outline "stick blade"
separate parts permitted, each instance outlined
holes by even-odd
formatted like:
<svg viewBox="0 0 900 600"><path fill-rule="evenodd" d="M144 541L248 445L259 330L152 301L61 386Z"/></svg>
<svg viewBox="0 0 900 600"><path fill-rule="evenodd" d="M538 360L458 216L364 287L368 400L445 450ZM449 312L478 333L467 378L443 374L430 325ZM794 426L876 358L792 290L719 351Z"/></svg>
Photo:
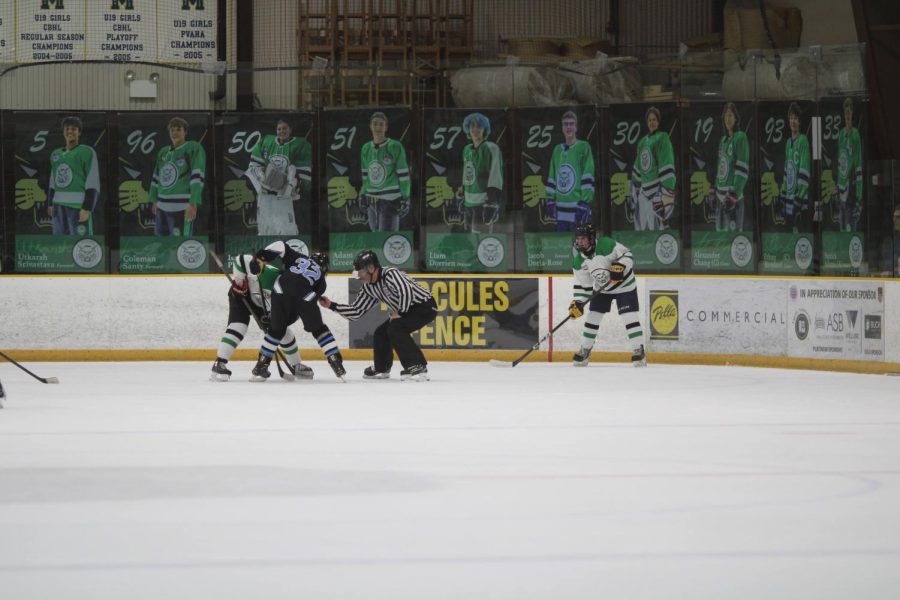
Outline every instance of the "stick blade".
<svg viewBox="0 0 900 600"><path fill-rule="evenodd" d="M56 377L46 377L48 378L43 378L43 382L49 384L59 384L59 379Z"/></svg>
<svg viewBox="0 0 900 600"><path fill-rule="evenodd" d="M514 366L513 362L507 361L503 361L495 359L490 359L489 364L494 367L506 368L510 368Z"/></svg>

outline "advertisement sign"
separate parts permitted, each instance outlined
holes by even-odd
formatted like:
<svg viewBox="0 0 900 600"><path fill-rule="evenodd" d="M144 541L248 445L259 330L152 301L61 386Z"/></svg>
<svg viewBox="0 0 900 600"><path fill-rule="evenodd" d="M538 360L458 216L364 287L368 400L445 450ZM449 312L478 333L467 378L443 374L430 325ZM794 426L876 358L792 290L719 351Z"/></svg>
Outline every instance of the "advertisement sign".
<svg viewBox="0 0 900 600"><path fill-rule="evenodd" d="M673 102L654 105L614 105L609 108L610 138L606 163L610 180L611 213L613 237L632 250L636 271L676 271L681 269L681 242L679 228L684 202L678 195L680 184L680 152L679 111Z"/></svg>
<svg viewBox="0 0 900 600"><path fill-rule="evenodd" d="M462 278L442 279L418 278L418 283L431 291L437 303L438 315L435 321L415 333L414 337L423 349L528 349L537 342L539 330L538 279ZM374 329L388 319L389 312L383 303L349 325L350 348L372 348ZM352 278L349 282L350 302L355 298L362 285L358 280Z"/></svg>
<svg viewBox="0 0 900 600"><path fill-rule="evenodd" d="M417 135L415 120L407 108L379 108L375 109L325 110L322 115L325 149L323 178L327 193L331 270L336 271L351 271L353 259L361 250L374 250L384 265L411 270L417 263L414 235L419 213L419 197L415 179L416 169L414 145ZM386 247L392 251L384 253Z"/></svg>
<svg viewBox="0 0 900 600"><path fill-rule="evenodd" d="M879 282L840 280L824 281L806 280L800 283L790 284L788 308L790 312L789 350L791 356L830 359L874 360L884 361L884 284Z"/></svg>
<svg viewBox="0 0 900 600"><path fill-rule="evenodd" d="M426 252L425 265L428 270L467 272L508 272L513 266L513 224L510 207L512 195L509 191L511 143L508 122L508 111L501 109L434 109L425 111L424 151L425 221Z"/></svg>
<svg viewBox="0 0 900 600"><path fill-rule="evenodd" d="M650 350L666 352L681 352L725 354L787 355L786 331L789 320L786 310L785 293L786 282L755 279L730 279L725 286L722 281L660 277L647 279L647 301L650 330Z"/></svg>

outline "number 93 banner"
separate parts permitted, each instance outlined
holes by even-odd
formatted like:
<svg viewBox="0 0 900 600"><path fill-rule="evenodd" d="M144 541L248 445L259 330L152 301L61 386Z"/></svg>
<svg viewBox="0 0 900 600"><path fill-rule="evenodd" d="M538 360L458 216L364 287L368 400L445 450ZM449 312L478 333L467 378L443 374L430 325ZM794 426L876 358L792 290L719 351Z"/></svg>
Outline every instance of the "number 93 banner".
<svg viewBox="0 0 900 600"><path fill-rule="evenodd" d="M229 113L224 118L224 135L225 143L220 193L224 215L225 247L227 257L254 252L275 240L285 240L305 255L311 252L312 216L314 164L313 150L314 132L314 113Z"/></svg>
<svg viewBox="0 0 900 600"><path fill-rule="evenodd" d="M413 146L417 134L412 113L404 108L376 108L378 109L325 110L322 115L324 148L323 178L327 200L330 229L330 260L333 271L352 271L352 261L361 250L370 249L377 253L382 264L405 269L412 269L417 263L413 236L418 217Z"/></svg>
<svg viewBox="0 0 900 600"><path fill-rule="evenodd" d="M425 129L423 137L423 171L426 214L426 269L434 271L478 272L505 272L511 269L512 221L510 217L509 164L511 137L508 111L501 109L437 109L425 111Z"/></svg>
<svg viewBox="0 0 900 600"><path fill-rule="evenodd" d="M15 147L13 168L16 244L16 271L21 272L54 272L59 273L106 272L107 266L102 203L108 195L104 179L108 162L106 116L101 113L49 113L15 112L7 122L7 130L14 128Z"/></svg>
<svg viewBox="0 0 900 600"><path fill-rule="evenodd" d="M572 246L575 227L585 224L592 224L599 229L596 158L600 135L596 109L592 106L572 106L574 107L519 109L516 113L518 123L522 197L524 214L525 270L531 272L570 272L572 267Z"/></svg>
<svg viewBox="0 0 900 600"><path fill-rule="evenodd" d="M680 210L681 201L678 197L680 166L676 160L680 155L679 111L674 103L650 105L612 105L609 109L610 130L608 163L613 237L632 250L636 268L657 271L681 269Z"/></svg>
<svg viewBox="0 0 900 600"><path fill-rule="evenodd" d="M117 186L121 237L119 273L192 273L208 271L208 223L214 217L210 207L207 180L207 158L211 135L209 115L201 113L119 113L119 162Z"/></svg>

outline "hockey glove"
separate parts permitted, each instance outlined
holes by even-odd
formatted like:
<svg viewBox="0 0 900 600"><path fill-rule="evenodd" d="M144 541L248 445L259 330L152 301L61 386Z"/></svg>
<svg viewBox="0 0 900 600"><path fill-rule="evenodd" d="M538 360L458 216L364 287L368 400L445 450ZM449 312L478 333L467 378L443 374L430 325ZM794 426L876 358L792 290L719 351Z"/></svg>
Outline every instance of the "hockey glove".
<svg viewBox="0 0 900 600"><path fill-rule="evenodd" d="M544 216L548 221L553 222L557 221L557 204L555 200L551 198L544 198Z"/></svg>
<svg viewBox="0 0 900 600"><path fill-rule="evenodd" d="M585 302L583 301L572 300L569 307L568 311L571 318L577 319L583 315L584 313L583 309Z"/></svg>
<svg viewBox="0 0 900 600"><path fill-rule="evenodd" d="M726 208L733 211L737 207L739 200L737 196L733 191L726 192L725 201Z"/></svg>
<svg viewBox="0 0 900 600"><path fill-rule="evenodd" d="M249 283L247 279L243 279L243 280L239 282L236 280L233 281L231 288L231 292L237 297L241 297L247 295L249 291Z"/></svg>
<svg viewBox="0 0 900 600"><path fill-rule="evenodd" d="M616 262L611 265L609 272L611 272L609 277L611 281L622 281L625 276L625 265Z"/></svg>
<svg viewBox="0 0 900 600"><path fill-rule="evenodd" d="M576 205L576 225L590 225L593 223L592 216L592 211L590 205L580 200Z"/></svg>
<svg viewBox="0 0 900 600"><path fill-rule="evenodd" d="M402 218L408 215L410 211L411 206L410 202L410 198L406 197L401 198L399 206L398 217Z"/></svg>

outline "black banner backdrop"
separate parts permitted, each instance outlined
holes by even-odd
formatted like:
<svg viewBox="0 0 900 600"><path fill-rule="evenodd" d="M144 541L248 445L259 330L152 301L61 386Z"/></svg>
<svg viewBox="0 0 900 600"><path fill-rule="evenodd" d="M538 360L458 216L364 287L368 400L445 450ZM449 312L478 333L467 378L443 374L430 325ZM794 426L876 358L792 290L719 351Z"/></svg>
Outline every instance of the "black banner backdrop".
<svg viewBox="0 0 900 600"><path fill-rule="evenodd" d="M420 284L431 291L437 303L438 315L435 322L421 329L414 336L423 349L528 349L537 342L539 331L538 311L539 307L538 280L526 278L507 279L495 278L459 278L447 279L417 278ZM358 320L349 322L350 348L372 348L375 328L389 318L389 312L383 303L379 308L371 310ZM363 286L357 279L351 279L348 284L351 303Z"/></svg>
<svg viewBox="0 0 900 600"><path fill-rule="evenodd" d="M600 169L598 164L600 132L597 109L593 106L520 109L516 111L521 180L517 191L522 195L524 218L524 270L531 272L569 272L572 267L572 255L571 251L574 226L587 222L600 229L599 192ZM578 141L570 146L566 145L566 127ZM551 172L553 176L552 186L549 181Z"/></svg>
<svg viewBox="0 0 900 600"><path fill-rule="evenodd" d="M121 234L119 271L123 273L179 273L206 272L208 268L207 250L209 225L214 213L210 200L210 178L214 159L210 149L211 143L210 116L205 113L119 113L118 198L120 230ZM155 218L149 200L149 190L159 158L161 171L173 173L185 165L170 163L160 154L163 149L172 146L168 125L174 117L179 117L188 123L185 141L198 143L202 149L191 169L202 171L204 183L201 202L191 226L191 233L188 237L180 233L164 236L155 236L154 229Z"/></svg>
<svg viewBox="0 0 900 600"><path fill-rule="evenodd" d="M380 255L383 264L408 269L416 265L414 234L418 220L417 160L414 151L418 133L413 113L405 108L326 110L321 113L324 145L323 183L328 203L328 219L330 230L331 268L338 271L352 271L352 262L358 252L370 248ZM398 217L398 229L394 231L375 220L370 225L369 214L378 215L382 208L362 198L360 193L363 189L363 166L369 173L369 182L381 182L380 178L401 169L405 162L411 180L409 214ZM362 165L362 154L372 142L372 117L375 112L383 113L387 118L386 138L400 143L373 164ZM394 203L399 208L399 200Z"/></svg>
<svg viewBox="0 0 900 600"><path fill-rule="evenodd" d="M314 193L316 180L315 166L319 163L313 153L315 146L315 113L284 113L256 112L252 113L229 113L224 119L224 141L222 180L222 195L224 214L225 252L230 257L240 253L253 252L275 240L297 238L301 252L309 253L312 243L312 235L316 228L311 220L313 204L319 197ZM253 149L268 136L276 136L276 127L281 119L286 120L291 128L291 135L298 140L302 156L308 156L312 161L306 166L312 168L312 183L300 180L298 192L300 197L292 203L298 234L259 234L257 223L257 194L246 175Z"/></svg>
<svg viewBox="0 0 900 600"><path fill-rule="evenodd" d="M483 272L505 272L511 264L513 221L511 214L510 165L512 138L509 122L509 111L502 109L433 109L425 111L425 129L423 133L423 176L425 192L425 207L426 269L438 271ZM499 211L486 207L467 210L465 206L466 187L493 186L501 182ZM485 149L495 149L497 153L485 153L480 161L467 171L464 167L464 155L472 149L472 142L464 128L464 123L488 124L484 129ZM499 181L495 180L499 170Z"/></svg>
<svg viewBox="0 0 900 600"><path fill-rule="evenodd" d="M690 268L699 272L754 272L756 267L754 235L755 227L756 201L754 174L756 127L754 105L748 102L736 103L695 103L683 111L685 143L687 150L683 167L685 197L690 199L689 226L691 237ZM730 127L730 134L726 130L726 118Z"/></svg>
<svg viewBox="0 0 900 600"><path fill-rule="evenodd" d="M109 195L106 186L109 141L105 113L13 112L11 123L15 138L13 177L15 209L16 270L20 272L104 272L106 268L106 255L104 207ZM53 210L61 217L66 193L73 199L87 189L100 189L95 202L86 201L73 231L67 229L54 235L49 200L51 189L51 172L54 178L55 198ZM63 121L78 131L77 122L81 122L81 129L73 140L74 148L67 149ZM81 220L84 213L88 219Z"/></svg>
<svg viewBox="0 0 900 600"><path fill-rule="evenodd" d="M613 237L631 249L638 270L673 271L681 269L681 207L686 201L678 195L681 183L679 108L673 103L650 104L615 104L608 109L609 119L607 166L611 202L611 224ZM650 212L646 206L640 212L639 186L631 178L635 169L640 171L646 169L655 170L660 176L675 171L675 192L673 205ZM658 131L666 135L668 140L660 140L654 148L648 146L650 132L648 125L651 114L658 115ZM652 188L657 177L647 175L646 188Z"/></svg>

